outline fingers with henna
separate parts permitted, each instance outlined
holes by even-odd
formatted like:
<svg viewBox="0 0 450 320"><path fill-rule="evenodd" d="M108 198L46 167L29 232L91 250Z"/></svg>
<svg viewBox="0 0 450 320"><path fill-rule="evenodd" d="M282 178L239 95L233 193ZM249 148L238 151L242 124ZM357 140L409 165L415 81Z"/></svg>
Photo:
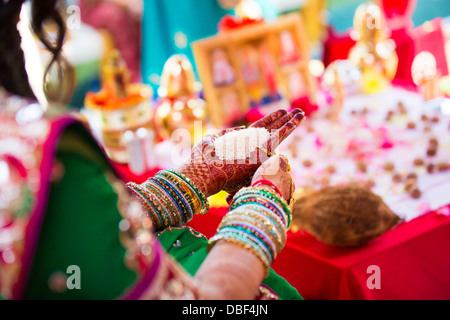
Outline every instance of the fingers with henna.
<svg viewBox="0 0 450 320"><path fill-rule="evenodd" d="M294 115L294 117L273 133L267 143L267 149L270 151L274 150L275 148L281 144L281 142L285 140L297 127L302 121L304 118L304 113L298 113Z"/></svg>
<svg viewBox="0 0 450 320"><path fill-rule="evenodd" d="M250 127L255 128L266 128L275 121L277 120L288 113L289 112L283 109L279 109L279 110L273 112L265 116L251 125L250 126Z"/></svg>
<svg viewBox="0 0 450 320"><path fill-rule="evenodd" d="M303 113L304 112L300 109L297 108L284 115L280 118L273 122L265 128L270 131L278 129L288 122L297 114Z"/></svg>

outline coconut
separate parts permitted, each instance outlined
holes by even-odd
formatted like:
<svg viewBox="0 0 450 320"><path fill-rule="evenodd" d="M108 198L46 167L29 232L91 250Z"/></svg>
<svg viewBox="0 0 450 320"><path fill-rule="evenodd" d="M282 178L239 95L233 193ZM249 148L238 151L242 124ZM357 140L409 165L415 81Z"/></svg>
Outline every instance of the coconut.
<svg viewBox="0 0 450 320"><path fill-rule="evenodd" d="M375 194L365 187L355 184L349 184L342 186L333 186L307 192L297 198L292 213L292 219L294 228L303 230L311 234L324 243L334 246L357 246L362 245L371 240L378 237L394 227L403 220L400 217L393 213L380 197Z"/></svg>

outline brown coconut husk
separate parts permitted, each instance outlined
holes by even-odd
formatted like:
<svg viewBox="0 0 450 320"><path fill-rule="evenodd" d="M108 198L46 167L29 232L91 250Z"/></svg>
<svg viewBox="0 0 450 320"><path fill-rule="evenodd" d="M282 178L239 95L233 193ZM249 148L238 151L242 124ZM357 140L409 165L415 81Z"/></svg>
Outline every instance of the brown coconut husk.
<svg viewBox="0 0 450 320"><path fill-rule="evenodd" d="M376 195L368 189L362 186L355 184L347 184L349 185L327 187L317 190L304 193L297 199L292 212L292 220L294 228L301 229L311 234L324 243L335 246L359 246L381 235L403 221L400 217L393 213L380 197Z"/></svg>

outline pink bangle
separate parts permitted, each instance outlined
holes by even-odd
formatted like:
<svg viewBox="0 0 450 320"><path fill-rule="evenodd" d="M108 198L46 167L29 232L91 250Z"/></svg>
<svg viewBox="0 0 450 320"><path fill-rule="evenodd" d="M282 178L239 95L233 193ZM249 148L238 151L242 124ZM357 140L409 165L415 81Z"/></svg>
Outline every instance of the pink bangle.
<svg viewBox="0 0 450 320"><path fill-rule="evenodd" d="M271 181L262 179L263 180L259 180L252 184L252 187L254 187L260 184L264 184L270 186L275 189L276 193L277 192L282 198L283 196L281 192L277 186L272 182Z"/></svg>

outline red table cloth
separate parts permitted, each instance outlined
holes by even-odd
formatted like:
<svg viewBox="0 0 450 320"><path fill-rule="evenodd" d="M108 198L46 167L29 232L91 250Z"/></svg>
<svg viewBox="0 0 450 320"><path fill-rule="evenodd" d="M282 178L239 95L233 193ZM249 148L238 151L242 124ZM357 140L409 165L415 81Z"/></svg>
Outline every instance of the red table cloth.
<svg viewBox="0 0 450 320"><path fill-rule="evenodd" d="M427 299L450 299L450 255L447 247L450 243L450 205L435 212L431 212L394 228L364 246L356 248L339 248L324 244L311 235L301 231L295 233L289 232L286 245L274 262L273 269L291 283L305 299L315 299L332 300L341 299L364 300L369 299L386 300L402 299L406 300ZM197 216L189 223L193 228L209 237L213 235L227 208L213 208L204 216ZM380 288L374 288L371 284L375 283L371 277L375 274L371 266L378 268Z"/></svg>

